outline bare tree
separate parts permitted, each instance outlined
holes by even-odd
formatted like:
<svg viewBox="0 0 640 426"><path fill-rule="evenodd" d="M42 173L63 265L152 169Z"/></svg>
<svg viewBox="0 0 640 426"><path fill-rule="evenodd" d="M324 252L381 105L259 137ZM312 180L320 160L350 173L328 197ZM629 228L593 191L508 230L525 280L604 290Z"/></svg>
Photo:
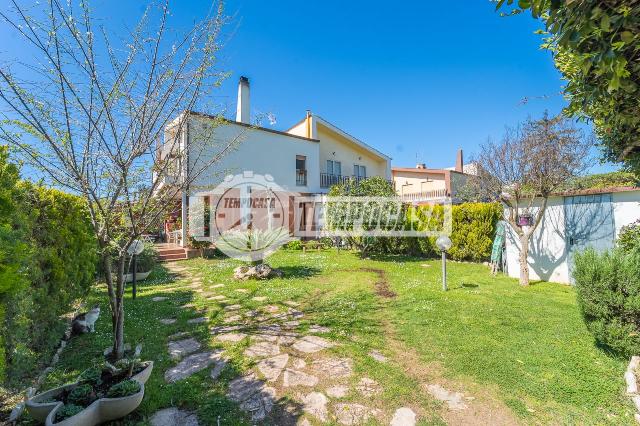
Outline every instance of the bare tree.
<svg viewBox="0 0 640 426"><path fill-rule="evenodd" d="M482 146L476 160L478 168L478 176L470 180L469 184L476 198L484 201L495 200L501 201L506 208L505 218L519 239L520 247L519 259L520 271L520 284L526 287L529 283L528 252L530 239L543 218L549 197L563 188L569 180L584 172L589 164L589 152L593 144L590 138L563 116L550 117L545 113L544 118L537 120L530 119L515 129L508 129L500 142L488 142Z"/></svg>
<svg viewBox="0 0 640 426"><path fill-rule="evenodd" d="M157 224L173 206L177 197L233 147L237 140L220 141L211 136L222 119L207 119L198 133L199 140L185 141L185 129L194 119L191 111L202 108L205 96L220 85L226 74L215 69L224 19L222 3L213 0L208 15L183 32L173 30L168 1L150 5L134 28L127 30L126 38L111 31L112 25L103 25L86 0L78 1L46 0L29 7L11 1L11 7L0 12L5 24L24 42L25 53L33 53L33 60L5 61L0 67L0 138L15 147L50 183L85 197L98 244L107 287L113 328L113 355L122 358L124 345L124 280L127 250L134 241Z"/></svg>

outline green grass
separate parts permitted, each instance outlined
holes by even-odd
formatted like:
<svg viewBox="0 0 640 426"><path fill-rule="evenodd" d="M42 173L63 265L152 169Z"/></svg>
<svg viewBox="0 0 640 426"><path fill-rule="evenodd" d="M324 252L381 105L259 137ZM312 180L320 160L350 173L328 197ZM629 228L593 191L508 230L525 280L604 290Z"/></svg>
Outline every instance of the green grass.
<svg viewBox="0 0 640 426"><path fill-rule="evenodd" d="M572 287L542 282L522 289L513 278L492 277L482 264L449 263L449 292L441 292L439 262L397 257L361 260L355 253L331 251L312 252L278 251L268 262L286 272L284 278L258 282L234 282L230 276L238 261L196 259L180 263L202 278L205 288L225 282L216 292L249 309L296 300L305 313L301 329L312 323L332 328L328 338L341 343L329 352L354 359L354 381L367 375L382 384L384 392L365 403L381 409L386 423L397 407L408 405L419 410L420 425L446 422L448 411L422 389L425 383L441 383L491 405L523 423L598 424L631 424L633 411L622 391L625 360L613 358L595 345L580 316ZM248 342L224 345L233 367L214 383L206 370L174 385L164 383L163 372L175 364L166 352L167 337L175 332L189 330L203 343L213 348L224 346L211 338L207 325L187 325L186 320L204 314L177 308L182 304L193 303L211 319L211 326L222 322L221 307L187 288L193 277L175 280L159 268L149 280L140 286L137 300L126 299L125 341L144 344L143 358L156 361L141 407L125 421L130 424L143 422L158 409L174 405L197 411L202 424L230 424L249 424L246 418L224 395L228 380L252 367L252 362L241 355ZM70 381L93 362L101 359L102 350L110 345L110 320L103 287L96 289L89 303L100 301L103 311L95 333L74 338L45 385L45 388ZM375 288L380 276L370 269L382 269L395 298L377 296ZM374 348L390 358L383 368L366 354ZM279 392L279 404L286 405L295 399L295 391ZM164 327L157 320L176 316L178 323ZM162 294L171 298L163 302L152 302L150 298ZM261 304L252 300L253 296L266 296L268 301ZM250 294L237 293L238 288L250 289ZM356 394L346 398L358 402Z"/></svg>

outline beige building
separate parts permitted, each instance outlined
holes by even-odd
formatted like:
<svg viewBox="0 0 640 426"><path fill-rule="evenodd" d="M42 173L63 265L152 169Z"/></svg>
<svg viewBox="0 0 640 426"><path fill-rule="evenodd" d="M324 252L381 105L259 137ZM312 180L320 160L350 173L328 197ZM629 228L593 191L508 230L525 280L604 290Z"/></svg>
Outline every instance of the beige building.
<svg viewBox="0 0 640 426"><path fill-rule="evenodd" d="M174 222L188 223L188 197L199 191L215 187L228 175L251 171L255 174L272 176L274 182L286 190L304 195L325 194L332 185L350 178L361 180L376 176L391 180L391 158L322 118L308 111L304 118L286 131L281 131L250 124L250 86L247 78L241 77L239 82L237 110L235 121L189 111L187 125L183 125L180 135L170 126L166 129L163 145L179 144L181 151L204 141L204 148L196 155L187 155L187 160L175 165L176 175L165 179L160 185L171 184L171 181L192 170L201 170L204 163L217 156L221 159L201 173L190 189L182 194L179 221L174 218ZM186 240L186 226L168 231L178 234L176 240L182 242ZM233 140L237 140L236 145L222 156L221 151Z"/></svg>
<svg viewBox="0 0 640 426"><path fill-rule="evenodd" d="M474 164L464 165L463 158L463 153L460 149L457 155L455 167L442 169L433 169L427 168L425 164L417 164L415 168L397 167L392 167L392 173L393 181L397 194L404 200L408 202L429 204L441 202L448 198L452 198L455 202L455 197L458 190L465 185L469 175L473 174Z"/></svg>

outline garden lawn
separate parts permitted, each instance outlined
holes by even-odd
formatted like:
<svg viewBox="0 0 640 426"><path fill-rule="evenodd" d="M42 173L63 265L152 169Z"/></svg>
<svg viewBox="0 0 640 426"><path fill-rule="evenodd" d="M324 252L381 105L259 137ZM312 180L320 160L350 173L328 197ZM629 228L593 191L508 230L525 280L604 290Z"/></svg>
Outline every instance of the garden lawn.
<svg viewBox="0 0 640 426"><path fill-rule="evenodd" d="M595 345L580 316L572 287L542 282L523 289L516 280L500 276L492 277L485 266L465 263L449 263L449 292L442 292L439 262L399 257L360 259L355 253L333 250L304 252L280 250L268 262L284 272L283 279L239 282L232 280L232 269L241 263L226 259L196 259L178 263L188 270L176 277L159 267L148 281L140 284L137 300L126 299L125 342L144 344L143 358L155 361L155 371L146 386L146 396L139 410L128 418L130 423L145 422L156 410L173 405L196 411L202 424L250 424L248 417L224 396L230 379L253 368L256 361L242 355L251 339L233 343L217 341L208 328L223 324L223 304L205 297L212 294L226 296L227 302L241 305L243 311L259 310L268 304L285 308L285 302L296 301L304 314L299 327L304 334L312 324L330 329L323 337L339 344L327 351L329 355L353 359L354 375L347 382L352 390L342 401L358 403L380 410L368 422L388 424L396 408L407 406L418 414L418 424L519 423L633 424L633 411L623 392L623 374L627 361L612 357ZM224 348L232 366L213 382L207 369L173 385L165 383L163 374L176 363L167 354L168 335L187 330L208 348ZM98 287L88 302L100 301L103 311L95 333L74 338L64 352L60 363L47 380L46 387L70 381L93 361L100 361L102 352L110 343L110 322L104 287ZM299 389L278 387L278 407L297 407L296 417L302 418ZM465 409L453 410L432 395L434 384L449 392L460 392ZM358 380L365 376L381 384L382 393L366 398L353 390ZM378 362L368 354L375 349L388 358L385 364ZM210 322L190 325L186 320L205 315ZM202 281L203 293L190 287L194 279ZM177 318L176 324L161 325L161 318ZM152 302L154 296L168 296L168 301ZM277 408L267 422L278 423ZM181 305L193 303L193 309L180 309ZM253 297L266 297L259 303ZM313 424L318 420L306 415Z"/></svg>

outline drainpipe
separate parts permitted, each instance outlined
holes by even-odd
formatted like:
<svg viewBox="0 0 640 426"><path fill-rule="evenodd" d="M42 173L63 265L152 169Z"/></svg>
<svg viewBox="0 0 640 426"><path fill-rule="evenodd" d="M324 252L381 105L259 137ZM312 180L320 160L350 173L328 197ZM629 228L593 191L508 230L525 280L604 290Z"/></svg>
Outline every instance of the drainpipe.
<svg viewBox="0 0 640 426"><path fill-rule="evenodd" d="M188 183L187 183L183 189L182 194L182 215L181 246L185 247L187 243L188 215L189 204L188 203L188 195L189 187ZM187 121L185 128L185 133L183 136L184 140L184 154L185 164L183 174L184 172L184 179L188 181L189 171L189 122Z"/></svg>

